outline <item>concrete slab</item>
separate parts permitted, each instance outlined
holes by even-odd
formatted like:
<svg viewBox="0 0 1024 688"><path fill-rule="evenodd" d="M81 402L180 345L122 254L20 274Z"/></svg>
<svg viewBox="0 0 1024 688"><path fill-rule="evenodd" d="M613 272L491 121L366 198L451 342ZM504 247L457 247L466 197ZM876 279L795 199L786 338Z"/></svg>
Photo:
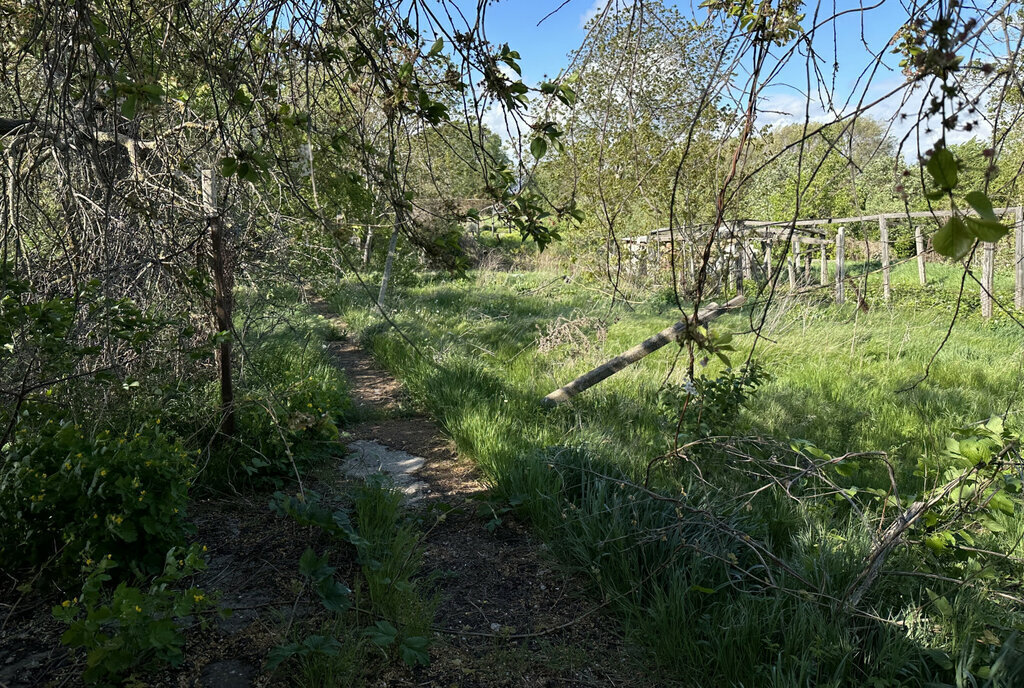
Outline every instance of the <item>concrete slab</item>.
<svg viewBox="0 0 1024 688"><path fill-rule="evenodd" d="M428 490L428 484L417 477L417 473L425 463L425 459L415 456L404 451L394 450L378 442L365 440L358 440L348 444L349 453L343 463L342 470L346 476L365 480L374 475L384 475L390 478L395 488L404 493L407 502L414 502L422 498Z"/></svg>

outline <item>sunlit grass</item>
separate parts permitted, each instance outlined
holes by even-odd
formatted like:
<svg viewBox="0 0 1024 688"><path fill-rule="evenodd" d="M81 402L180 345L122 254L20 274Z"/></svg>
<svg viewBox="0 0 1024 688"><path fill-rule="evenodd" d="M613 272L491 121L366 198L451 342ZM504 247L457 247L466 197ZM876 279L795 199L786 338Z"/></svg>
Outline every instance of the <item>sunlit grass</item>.
<svg viewBox="0 0 1024 688"><path fill-rule="evenodd" d="M423 357L344 288L333 300L376 357L403 381L415 399L435 417L465 455L475 458L497 499L506 500L549 541L565 562L587 577L664 665L712 679L702 685L858 685L869 675L885 685L920 685L937 670L923 654L926 647L960 651L964 632L928 631L933 621L916 609L925 585L911 579L889 582L876 600L880 612L904 620L901 627L862 623L842 610L781 594L728 593L729 569L699 554L703 547L721 556L746 555L699 524L681 525L666 503L621 488L616 480L642 480L649 463L668 449L670 432L655 400L662 382L686 379L687 352L670 345L575 398L572 404L545 411L539 402L545 394L646 338L680 316L656 297L632 310L615 306L586 284L566 283L553 274L485 272L465 280L406 289L393 316ZM935 305L885 307L875 299L868 314L854 307L780 302L770 311L753 355L772 375L726 432L810 440L832 454L881 449L896 458L901 479L916 480L912 473L921 455L937 453L954 428L1001 413L1019 419L1024 339L1007 318L987 322L967 313L937 356L953 313L949 290L934 289ZM871 546L869 534L844 516L845 510L809 509L768 491L745 512L720 511L736 527L772 543L819 593L839 597L858 573ZM685 494L714 512L729 484L703 489L684 466L656 469L653 484L666 494ZM558 318L580 318L589 337L542 353L536 342ZM749 311L723 316L714 327L737 333L733 365L743 363L754 344ZM983 603L965 598L955 624L974 629L983 617ZM695 374L715 377L725 365L713 358ZM697 550L681 546L703 542Z"/></svg>

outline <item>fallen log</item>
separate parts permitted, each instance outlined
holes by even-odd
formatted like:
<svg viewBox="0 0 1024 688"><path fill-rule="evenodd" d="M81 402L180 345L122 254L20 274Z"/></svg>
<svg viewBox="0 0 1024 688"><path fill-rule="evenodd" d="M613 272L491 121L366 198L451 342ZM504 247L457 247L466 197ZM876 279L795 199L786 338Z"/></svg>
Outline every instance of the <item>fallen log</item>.
<svg viewBox="0 0 1024 688"><path fill-rule="evenodd" d="M745 297L737 296L723 306L713 303L698 313L695 319L691 317L676 323L600 366L580 376L571 382L547 395L541 403L547 406L553 406L564 402L615 374L629 365L638 361L669 343L684 338L691 328L713 320L728 310L737 308L745 304Z"/></svg>

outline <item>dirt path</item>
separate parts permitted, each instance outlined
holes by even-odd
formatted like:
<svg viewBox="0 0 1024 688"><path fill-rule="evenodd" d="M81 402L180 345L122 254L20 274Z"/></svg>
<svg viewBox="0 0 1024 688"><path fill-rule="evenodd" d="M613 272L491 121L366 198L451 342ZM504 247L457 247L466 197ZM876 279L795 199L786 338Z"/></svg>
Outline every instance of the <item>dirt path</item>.
<svg viewBox="0 0 1024 688"><path fill-rule="evenodd" d="M431 581L439 602L429 666L411 669L395 664L368 682L372 686L459 688L527 688L579 686L655 686L663 683L636 668L641 664L631 660L614 624L581 595L582 584L554 568L544 546L506 514L497 529L486 528L492 516L479 508L485 489L471 463L458 457L452 444L429 418L413 412L400 384L349 338L328 344L332 359L346 374L362 422L345 429L344 444L372 443L420 458L415 475L422 489L407 508L429 514L431 505L443 504L452 511L426 535L423 575ZM195 582L234 612L229 617L191 626L187 634L183 665L147 678L144 685L172 688L260 688L291 685L288 675L268 673L264 667L268 651L286 640L287 630L319 610L296 586L298 559L307 546L322 551L332 546L328 536L270 512L266 505L270 494L227 494L198 499L189 507L197 541L209 546L208 570ZM58 641L62 628L49 613L45 600L27 600L11 607L0 630L0 688L30 688L46 686L80 686L81 654L76 661ZM344 450L339 446L337 475L309 477L307 486L327 496L343 488ZM331 561L342 579L352 579L358 566L351 553L336 552ZM332 322L342 332L344 323Z"/></svg>
<svg viewBox="0 0 1024 688"><path fill-rule="evenodd" d="M400 384L349 338L329 345L330 353L349 379L354 403L379 418L348 428L352 440L376 442L426 459L416 475L427 484L425 498L414 509L439 501L456 510L430 531L425 543L426 575L436 574L440 603L434 626L450 631L436 634L430 666L407 675L389 676L383 686L535 686L656 685L646 678L623 675L623 646L611 622L594 609L594 601L582 599L579 583L554 569L542 543L535 540L523 526L507 518L493 532L486 527L491 515L479 513L479 498L486 490L471 462L458 457L453 446L430 419L421 415L393 414L394 410L408 408ZM344 332L344 323L334 320L335 327Z"/></svg>

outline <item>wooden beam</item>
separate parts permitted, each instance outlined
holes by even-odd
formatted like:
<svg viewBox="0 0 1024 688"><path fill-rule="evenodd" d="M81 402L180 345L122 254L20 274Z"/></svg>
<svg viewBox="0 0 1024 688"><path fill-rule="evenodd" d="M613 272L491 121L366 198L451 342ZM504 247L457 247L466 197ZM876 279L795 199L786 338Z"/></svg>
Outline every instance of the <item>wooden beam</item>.
<svg viewBox="0 0 1024 688"><path fill-rule="evenodd" d="M717 318L728 310L738 308L746 302L744 296L738 296L722 306L713 303L699 312L695 319L691 317L676 323L600 366L580 376L571 382L546 396L541 403L547 406L553 406L568 401L573 397L599 383L671 342L683 340L690 336L691 328Z"/></svg>
<svg viewBox="0 0 1024 688"><path fill-rule="evenodd" d="M836 236L836 258L837 266L836 289L835 300L837 305L843 305L845 297L845 227L839 227Z"/></svg>
<svg viewBox="0 0 1024 688"><path fill-rule="evenodd" d="M734 242L734 249L736 253L734 261L734 276L736 287L736 296L744 296L744 251L742 242Z"/></svg>
<svg viewBox="0 0 1024 688"><path fill-rule="evenodd" d="M828 281L828 270L827 251L825 245L820 245L820 266L819 285L823 287L827 285Z"/></svg>
<svg viewBox="0 0 1024 688"><path fill-rule="evenodd" d="M920 226L915 226L915 240L919 278L920 284L923 286L927 284L927 279L925 263L925 243L922 231Z"/></svg>
<svg viewBox="0 0 1024 688"><path fill-rule="evenodd" d="M796 288L795 253L798 249L796 248L798 245L795 239L791 243L786 257L788 274L789 286L791 291L794 291Z"/></svg>

